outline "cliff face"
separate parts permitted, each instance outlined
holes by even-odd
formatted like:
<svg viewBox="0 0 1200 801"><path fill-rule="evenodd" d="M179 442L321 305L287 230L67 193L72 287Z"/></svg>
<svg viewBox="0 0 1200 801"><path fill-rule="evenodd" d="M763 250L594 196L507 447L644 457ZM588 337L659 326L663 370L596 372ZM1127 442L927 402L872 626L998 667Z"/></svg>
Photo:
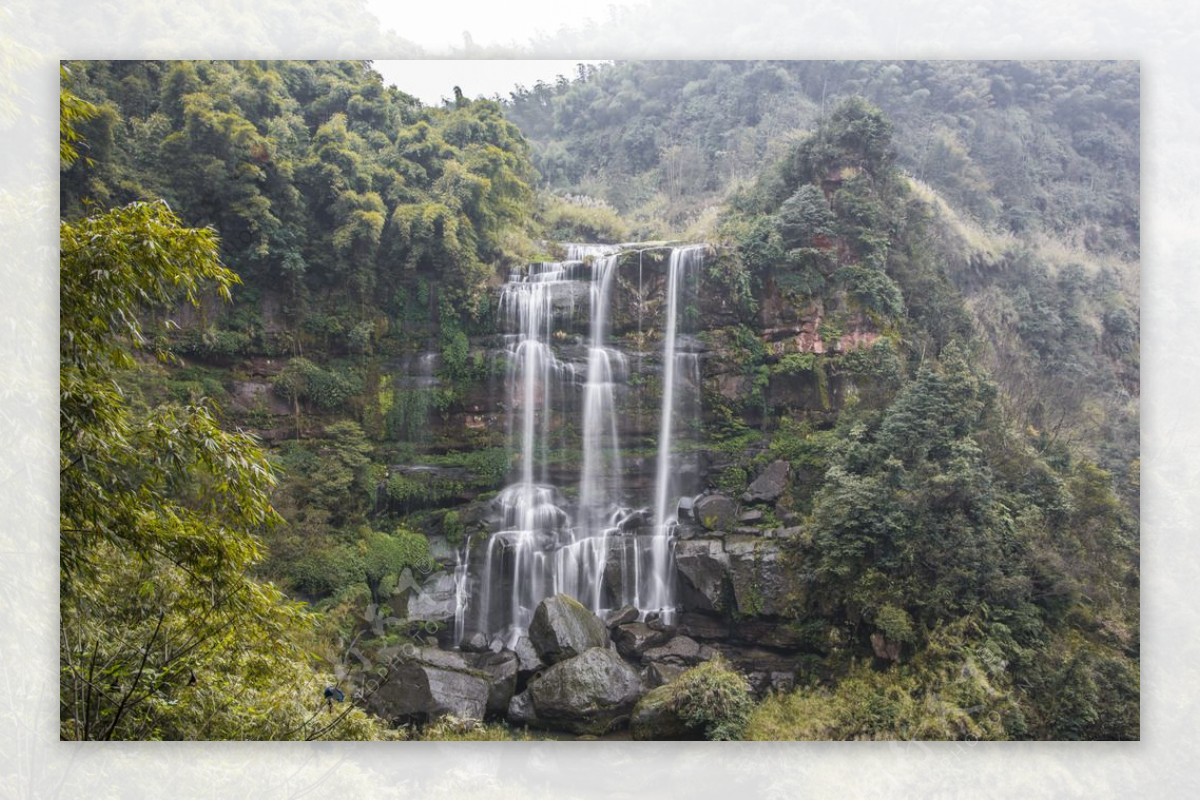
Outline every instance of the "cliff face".
<svg viewBox="0 0 1200 801"><path fill-rule="evenodd" d="M679 287L675 392L681 407L675 429L670 510L678 516L669 571L677 611L668 631L721 651L749 672L760 690L789 684L796 661L810 648L792 623L789 607L805 592L787 562L800 534L793 487L811 478L802 467L779 459L746 468L782 420L831 421L847 397L867 395L878 379L850 371L841 363L847 354L870 351L885 338L866 313L826 308L819 300L798 304L772 284L764 289L757 315L747 324L731 301L699 269ZM511 575L488 580L497 563L518 558L519 549L508 540L492 540L506 525L505 490L523 471L520 434L525 392L513 393L514 332L471 337L470 357L486 367L477 378L457 384L454 401L441 410L427 403L411 463L392 465L387 481L413 485L400 501L385 483L378 488L382 511L418 514L444 568L400 586L391 606L400 619L439 624L441 644L450 648L471 637L473 613L463 608L520 593ZM628 541L651 535L664 385L664 334L668 327L669 246L627 246L614 267L605 344L624 365L613 390L613 433L620 446L620 475L604 479L619 486L617 504L627 509L620 538L605 546L595 596L598 607L613 610L635 594ZM572 509L585 467L585 377L592 331L586 283L547 288L550 313L544 338L565 368L536 387L529 400L545 451L537 450L537 482L558 488L555 504ZM402 392L435 394L448 386L434 358L419 356L391 364L388 379ZM446 467L442 458L423 465L420 443L437 442L436 453L468 453L482 442L511 455L509 470L484 474L475 466ZM740 444L732 443L723 429L732 416L749 424ZM451 532L439 521L451 513L459 527ZM774 669L762 672L763 649L768 649ZM549 542L562 533L538 534Z"/></svg>

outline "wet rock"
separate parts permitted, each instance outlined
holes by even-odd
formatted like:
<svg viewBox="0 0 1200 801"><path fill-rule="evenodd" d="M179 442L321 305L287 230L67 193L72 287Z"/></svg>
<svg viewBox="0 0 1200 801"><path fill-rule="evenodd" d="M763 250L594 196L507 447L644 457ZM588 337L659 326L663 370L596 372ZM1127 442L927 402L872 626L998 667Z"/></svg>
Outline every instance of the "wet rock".
<svg viewBox="0 0 1200 801"><path fill-rule="evenodd" d="M733 526L736 521L738 505L735 500L727 496L719 494L709 494L697 498L694 505L696 519L708 530L725 530Z"/></svg>
<svg viewBox="0 0 1200 801"><path fill-rule="evenodd" d="M652 524L647 509L639 509L631 512L619 521L617 525L622 532L635 532Z"/></svg>
<svg viewBox="0 0 1200 801"><path fill-rule="evenodd" d="M605 618L605 624L610 630L621 625L637 621L639 614L637 608L631 605L627 605L609 613Z"/></svg>
<svg viewBox="0 0 1200 801"><path fill-rule="evenodd" d="M518 669L521 674L532 674L546 667L528 636L522 635L515 642L513 650L518 660Z"/></svg>
<svg viewBox="0 0 1200 801"><path fill-rule="evenodd" d="M621 625L614 632L614 639L618 652L624 657L633 661L639 661L644 651L649 648L664 644L671 638L667 632L651 629L646 623L634 622Z"/></svg>
<svg viewBox="0 0 1200 801"><path fill-rule="evenodd" d="M374 713L394 724L424 723L444 715L452 715L461 719L482 720L487 710L490 690L489 681L480 674L471 670L462 659L444 658L433 649L421 649L415 656L393 660L385 682L366 695L367 706Z"/></svg>
<svg viewBox="0 0 1200 801"><path fill-rule="evenodd" d="M676 527L674 534L677 540L688 540L708 535L709 531L697 523L687 522L680 522Z"/></svg>
<svg viewBox="0 0 1200 801"><path fill-rule="evenodd" d="M481 632L474 632L465 636L460 646L463 651L474 653L482 653L490 650L488 640L485 634Z"/></svg>
<svg viewBox="0 0 1200 801"><path fill-rule="evenodd" d="M490 714L505 714L516 689L518 674L518 660L515 652L505 651L497 654L489 652L480 655L474 661L474 667L489 677L489 689L485 710Z"/></svg>
<svg viewBox="0 0 1200 801"><path fill-rule="evenodd" d="M770 464L750 485L742 496L744 502L774 501L782 494L787 485L787 481L790 470L790 464L784 460L776 460Z"/></svg>
<svg viewBox="0 0 1200 801"><path fill-rule="evenodd" d="M679 580L680 599L684 607L691 610L718 611L728 604L725 595L728 581L729 561L722 542L718 539L697 539L676 542L675 562Z"/></svg>
<svg viewBox="0 0 1200 801"><path fill-rule="evenodd" d="M663 662L671 664L692 666L697 664L701 661L699 644L689 637L680 635L673 638L662 646L646 649L642 654L642 662L647 663Z"/></svg>
<svg viewBox="0 0 1200 801"><path fill-rule="evenodd" d="M456 609L456 590L454 576L446 572L432 573L420 583L415 593L408 598L406 617L410 620L441 622L453 621Z"/></svg>
<svg viewBox="0 0 1200 801"><path fill-rule="evenodd" d="M603 622L595 615L570 596L560 594L544 600L536 608L529 630L529 638L543 662L553 664L579 655L591 648L605 648L609 643L608 631Z"/></svg>
<svg viewBox="0 0 1200 801"><path fill-rule="evenodd" d="M643 674L646 685L650 687L658 687L669 683L680 676L687 669L683 666L666 663L653 663L644 669Z"/></svg>
<svg viewBox="0 0 1200 801"><path fill-rule="evenodd" d="M527 712L524 701L517 702L516 696L509 706L510 717L515 712L520 716L513 720L583 734L602 734L616 727L627 719L642 691L642 682L636 671L612 651L602 648L590 648L580 655L556 663L530 682L527 692L532 708L533 720L524 719Z"/></svg>
<svg viewBox="0 0 1200 801"><path fill-rule="evenodd" d="M536 721L536 715L533 706L532 698L528 690L512 697L507 710L507 719L511 722L526 725L534 725Z"/></svg>
<svg viewBox="0 0 1200 801"><path fill-rule="evenodd" d="M653 611L646 614L644 621L648 627L655 631L664 632L674 635L676 629L673 625L666 622L658 611Z"/></svg>
<svg viewBox="0 0 1200 801"><path fill-rule="evenodd" d="M680 498L677 509L677 519L679 523L695 521L695 499L697 498L686 496Z"/></svg>

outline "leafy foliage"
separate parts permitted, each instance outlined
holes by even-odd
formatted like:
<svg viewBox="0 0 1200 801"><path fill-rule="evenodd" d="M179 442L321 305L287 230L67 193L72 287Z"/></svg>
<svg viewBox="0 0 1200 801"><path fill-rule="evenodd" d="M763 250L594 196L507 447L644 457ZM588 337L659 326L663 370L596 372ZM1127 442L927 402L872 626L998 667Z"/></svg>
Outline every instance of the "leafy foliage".
<svg viewBox="0 0 1200 801"><path fill-rule="evenodd" d="M740 740L752 707L749 683L719 656L685 672L670 683L671 693L667 704L688 726L702 732L707 740Z"/></svg>
<svg viewBox="0 0 1200 801"><path fill-rule="evenodd" d="M311 671L299 643L307 624L304 613L271 586L254 580L248 571L262 557L258 534L279 520L268 495L276 480L251 436L223 432L208 407L165 405L150 409L136 408L120 389L123 374L136 366L132 350L146 343L139 314L182 300L197 303L207 283L225 295L238 278L219 264L214 232L185 229L165 205L137 203L61 225L60 464L62 597L61 604L61 733L65 739L373 737L378 727L358 711L324 726L317 725L320 679Z"/></svg>

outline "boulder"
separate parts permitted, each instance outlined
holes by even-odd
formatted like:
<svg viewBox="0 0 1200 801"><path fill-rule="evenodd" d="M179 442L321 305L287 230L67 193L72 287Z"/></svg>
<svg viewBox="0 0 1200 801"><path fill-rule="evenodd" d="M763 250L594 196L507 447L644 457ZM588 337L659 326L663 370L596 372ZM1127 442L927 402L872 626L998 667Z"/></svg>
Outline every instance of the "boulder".
<svg viewBox="0 0 1200 801"><path fill-rule="evenodd" d="M386 681L365 695L367 706L373 712L393 724L424 723L445 715L452 715L461 719L482 720L487 710L490 691L489 680L482 674L471 670L461 658L431 649L419 649L415 655L393 658Z"/></svg>
<svg viewBox="0 0 1200 801"><path fill-rule="evenodd" d="M697 520L706 528L710 530L724 530L730 528L736 521L738 510L738 504L733 498L720 494L710 494L701 496L694 501L694 514Z"/></svg>
<svg viewBox="0 0 1200 801"><path fill-rule="evenodd" d="M790 471L790 464L784 460L776 460L767 466L761 474L750 485L742 496L743 502L776 501L786 488L788 476Z"/></svg>
<svg viewBox="0 0 1200 801"><path fill-rule="evenodd" d="M452 621L455 617L456 605L456 592L455 579L452 573L439 572L432 574L421 582L415 593L408 599L406 617L411 620L442 622Z"/></svg>
<svg viewBox="0 0 1200 801"><path fill-rule="evenodd" d="M673 638L668 642L661 646L646 649L642 654L642 663L650 663L665 662L670 664L691 666L703 661L699 644L689 637L680 635Z"/></svg>
<svg viewBox="0 0 1200 801"><path fill-rule="evenodd" d="M501 714L505 713L516 690L518 673L518 660L516 654L510 651L498 653L485 652L479 655L473 660L475 669L488 676L489 690L485 710L490 714Z"/></svg>
<svg viewBox="0 0 1200 801"><path fill-rule="evenodd" d="M607 647L609 640L608 631L603 622L575 599L562 593L540 602L535 611L529 630L529 638L541 659L547 664L553 664L580 655L589 649Z"/></svg>
<svg viewBox="0 0 1200 801"><path fill-rule="evenodd" d="M474 653L482 653L490 650L487 636L481 632L476 631L469 634L464 637L460 646L463 651Z"/></svg>
<svg viewBox="0 0 1200 801"><path fill-rule="evenodd" d="M507 710L507 718L510 722L523 725L533 725L537 722L532 700L529 689L512 697Z"/></svg>
<svg viewBox="0 0 1200 801"><path fill-rule="evenodd" d="M518 661L518 671L523 674L531 674L543 669L547 666L541 659L528 636L522 635L515 642L513 649Z"/></svg>
<svg viewBox="0 0 1200 801"><path fill-rule="evenodd" d="M611 650L597 647L588 649L579 655L556 663L530 682L527 692L533 711L532 721L526 718L525 702L514 698L509 707L510 717L516 708L517 716L512 718L516 722L527 722L533 725L565 730L580 734L602 734L612 729L627 718L642 691L642 684L637 672Z"/></svg>
<svg viewBox="0 0 1200 801"><path fill-rule="evenodd" d="M713 612L723 610L729 603L725 596L728 580L729 560L721 540L713 538L707 538L675 542L675 564L679 579L678 585L681 603L686 609Z"/></svg>
<svg viewBox="0 0 1200 801"><path fill-rule="evenodd" d="M703 739L703 732L691 727L681 719L672 707L673 688L664 685L653 689L641 698L635 706L630 720L630 732L634 740L692 740Z"/></svg>
<svg viewBox="0 0 1200 801"><path fill-rule="evenodd" d="M607 614L604 621L606 625L610 630L624 624L637 621L640 613L637 608L631 605L626 605Z"/></svg>
<svg viewBox="0 0 1200 801"><path fill-rule="evenodd" d="M660 662L651 664L643 670L643 680L647 687L658 687L669 683L679 677L687 669L683 666Z"/></svg>
<svg viewBox="0 0 1200 801"><path fill-rule="evenodd" d="M646 649L667 643L670 637L667 632L651 629L646 623L634 622L618 626L614 633L614 639L618 652L624 657L632 661L639 661L643 653Z"/></svg>

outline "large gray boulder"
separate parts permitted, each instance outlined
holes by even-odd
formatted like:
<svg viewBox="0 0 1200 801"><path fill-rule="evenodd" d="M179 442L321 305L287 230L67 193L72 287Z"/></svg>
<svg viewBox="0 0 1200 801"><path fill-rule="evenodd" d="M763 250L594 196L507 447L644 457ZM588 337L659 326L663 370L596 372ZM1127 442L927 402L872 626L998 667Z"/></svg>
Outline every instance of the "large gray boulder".
<svg viewBox="0 0 1200 801"><path fill-rule="evenodd" d="M518 661L518 671L523 674L532 674L547 667L527 635L521 635L516 641L513 648Z"/></svg>
<svg viewBox="0 0 1200 801"><path fill-rule="evenodd" d="M518 671L518 659L515 653L508 651L497 653L486 652L478 655L472 660L476 669L488 677L489 688L486 709L489 714L502 714L506 712L517 685Z"/></svg>
<svg viewBox="0 0 1200 801"><path fill-rule="evenodd" d="M637 608L631 605L626 605L615 610L611 611L606 615L604 620L605 624L610 630L620 625L637 621L640 613Z"/></svg>
<svg viewBox="0 0 1200 801"><path fill-rule="evenodd" d="M436 572L422 580L416 590L408 599L406 611L407 619L417 621L447 622L454 620L456 608L456 588L453 574L445 572Z"/></svg>
<svg viewBox="0 0 1200 801"><path fill-rule="evenodd" d="M664 644L670 639L670 634L665 631L650 628L647 624L640 622L633 622L618 626L614 632L614 641L618 651L625 658L635 662L639 661L644 651L649 648Z"/></svg>
<svg viewBox="0 0 1200 801"><path fill-rule="evenodd" d="M417 649L412 653L399 652L388 659L389 669L385 681L377 687L371 687L369 677L365 686L367 706L376 714L394 724L424 723L445 715L452 715L461 719L483 720L487 710L491 684L486 675L475 670L459 655L432 649Z"/></svg>
<svg viewBox="0 0 1200 801"><path fill-rule="evenodd" d="M735 500L727 496L719 494L709 494L697 498L694 503L694 516L699 523L709 530L726 530L732 527L736 522L739 507Z"/></svg>
<svg viewBox="0 0 1200 801"><path fill-rule="evenodd" d="M597 647L588 649L580 655L556 663L530 682L524 698L517 695L509 705L510 718L515 722L585 734L603 734L620 724L628 717L643 689L639 674L611 650Z"/></svg>
<svg viewBox="0 0 1200 801"><path fill-rule="evenodd" d="M729 604L726 595L728 582L729 558L720 539L708 538L676 542L675 548L675 562L679 580L678 585L683 606L687 609L712 612L721 611Z"/></svg>
<svg viewBox="0 0 1200 801"><path fill-rule="evenodd" d="M750 485L742 496L742 501L751 502L765 501L772 502L779 498L787 486L787 481L790 470L790 464L784 460L776 460L767 466L761 474Z"/></svg>
<svg viewBox="0 0 1200 801"><path fill-rule="evenodd" d="M536 608L529 630L529 638L543 661L551 665L579 655L591 648L603 648L608 646L608 630L602 621L575 599L563 593L543 600Z"/></svg>
<svg viewBox="0 0 1200 801"><path fill-rule="evenodd" d="M681 635L673 638L662 646L646 649L642 654L643 663L650 663L663 662L671 664L692 666L698 664L711 655L708 651L702 651L702 647L694 640L689 637Z"/></svg>

